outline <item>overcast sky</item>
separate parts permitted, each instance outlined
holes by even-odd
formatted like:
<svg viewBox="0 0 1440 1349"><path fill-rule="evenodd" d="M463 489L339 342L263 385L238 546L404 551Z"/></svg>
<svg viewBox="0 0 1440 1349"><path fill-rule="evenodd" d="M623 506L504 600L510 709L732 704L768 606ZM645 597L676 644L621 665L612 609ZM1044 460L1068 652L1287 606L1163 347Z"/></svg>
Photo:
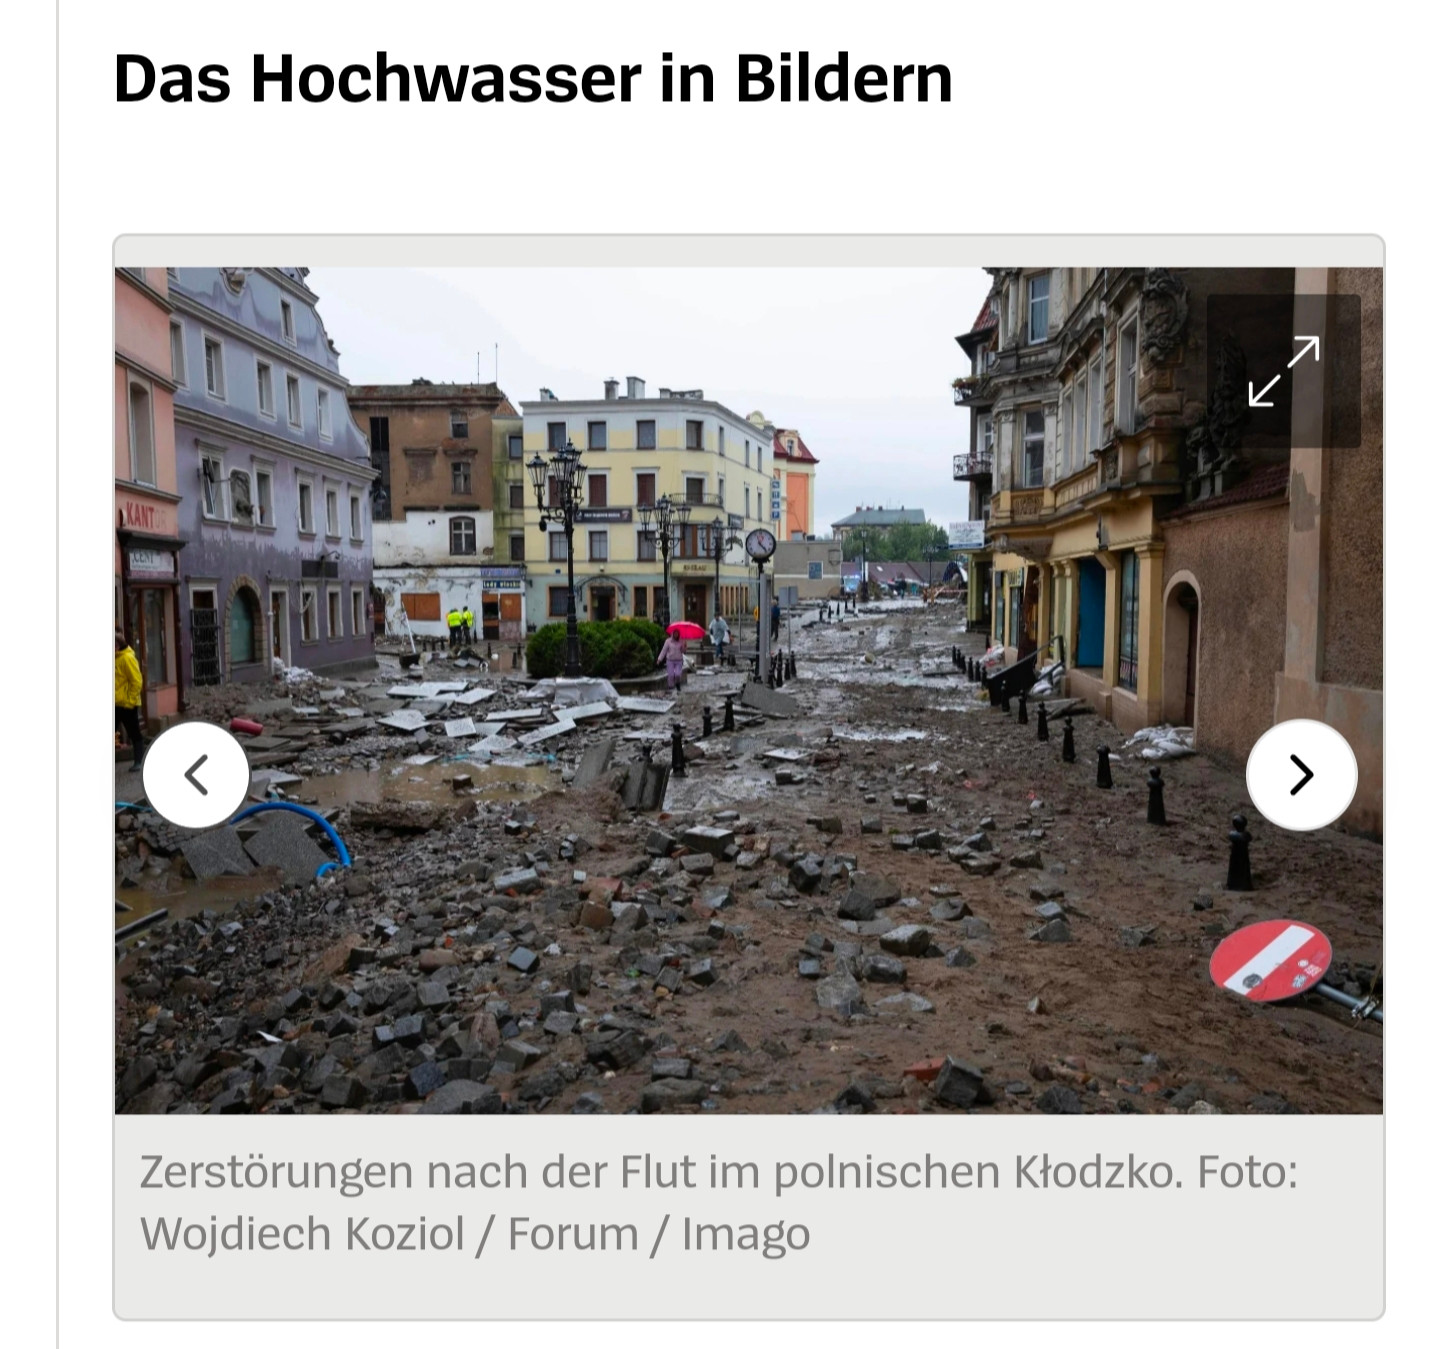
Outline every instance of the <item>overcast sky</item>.
<svg viewBox="0 0 1440 1349"><path fill-rule="evenodd" d="M659 388L698 389L743 417L758 409L777 425L797 428L818 459L816 533L860 505L921 507L941 527L966 516L966 488L951 478L951 455L965 447L968 413L954 406L949 384L970 365L953 338L969 328L988 291L988 277L980 269L618 269L363 269L322 267L309 274L327 330L340 352L340 372L353 383L474 382L487 381L497 378L514 405L535 401L543 385L562 398L602 397L604 379L639 376L652 396Z"/></svg>

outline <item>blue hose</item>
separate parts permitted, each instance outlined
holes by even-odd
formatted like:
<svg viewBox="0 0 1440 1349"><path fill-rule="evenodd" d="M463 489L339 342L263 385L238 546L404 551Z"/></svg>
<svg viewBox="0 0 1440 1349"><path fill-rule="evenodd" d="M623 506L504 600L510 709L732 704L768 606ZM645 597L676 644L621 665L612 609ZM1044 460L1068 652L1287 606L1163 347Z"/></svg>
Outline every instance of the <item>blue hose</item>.
<svg viewBox="0 0 1440 1349"><path fill-rule="evenodd" d="M118 812L122 810L151 811L151 808L145 805L121 801L115 802L115 810Z"/></svg>
<svg viewBox="0 0 1440 1349"><path fill-rule="evenodd" d="M343 841L330 823L319 813L308 808L291 802L264 802L249 807L233 817L230 823L234 824L257 813L273 810L282 810L299 814L318 824L322 828L337 851L339 862L326 862L317 869L315 878L319 879L333 869L352 866L352 859Z"/></svg>

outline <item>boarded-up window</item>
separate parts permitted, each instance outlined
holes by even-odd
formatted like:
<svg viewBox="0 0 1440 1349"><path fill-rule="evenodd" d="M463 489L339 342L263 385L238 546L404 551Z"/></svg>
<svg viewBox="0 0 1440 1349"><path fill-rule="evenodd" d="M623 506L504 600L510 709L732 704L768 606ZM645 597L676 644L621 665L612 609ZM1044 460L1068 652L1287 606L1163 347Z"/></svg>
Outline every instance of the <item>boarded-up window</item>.
<svg viewBox="0 0 1440 1349"><path fill-rule="evenodd" d="M407 617L412 621L439 621L441 617L440 598L439 593L406 592L401 595L402 604Z"/></svg>

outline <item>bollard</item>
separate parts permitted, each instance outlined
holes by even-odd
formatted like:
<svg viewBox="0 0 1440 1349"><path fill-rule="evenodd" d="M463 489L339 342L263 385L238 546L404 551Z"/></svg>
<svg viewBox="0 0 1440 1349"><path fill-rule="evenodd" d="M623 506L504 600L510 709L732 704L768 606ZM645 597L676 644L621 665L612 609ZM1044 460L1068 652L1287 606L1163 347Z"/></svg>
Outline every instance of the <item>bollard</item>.
<svg viewBox="0 0 1440 1349"><path fill-rule="evenodd" d="M713 734L712 717L712 711L711 706L707 705L702 708L702 738L708 738Z"/></svg>
<svg viewBox="0 0 1440 1349"><path fill-rule="evenodd" d="M776 660L776 672L775 685L776 689L784 687L785 677L785 660L783 654L777 653Z"/></svg>
<svg viewBox="0 0 1440 1349"><path fill-rule="evenodd" d="M1017 724L1024 725L1028 724L1028 712L1027 695L1023 690L1019 693L1018 700Z"/></svg>
<svg viewBox="0 0 1440 1349"><path fill-rule="evenodd" d="M1003 692L1000 706L1000 710L1007 714L1011 711L1008 685Z"/></svg>
<svg viewBox="0 0 1440 1349"><path fill-rule="evenodd" d="M1043 699L1039 705L1037 716L1037 741L1048 741L1049 737L1047 711Z"/></svg>
<svg viewBox="0 0 1440 1349"><path fill-rule="evenodd" d="M1161 771L1158 765L1152 765L1148 772L1147 785L1149 794L1147 806L1147 824L1163 826L1167 824L1163 796L1163 784Z"/></svg>
<svg viewBox="0 0 1440 1349"><path fill-rule="evenodd" d="M1237 813L1232 818L1229 836L1230 852L1225 889L1229 891L1250 891L1254 889L1250 866L1249 847L1252 838L1247 829L1247 818L1242 814Z"/></svg>
<svg viewBox="0 0 1440 1349"><path fill-rule="evenodd" d="M486 655L487 661L493 661L493 644L487 641Z"/></svg>
<svg viewBox="0 0 1440 1349"><path fill-rule="evenodd" d="M788 666L786 674L788 679L794 679L796 675L796 664L792 649L787 655L787 660Z"/></svg>
<svg viewBox="0 0 1440 1349"><path fill-rule="evenodd" d="M1108 746L1103 745L1097 748L1097 770L1096 787L1107 789L1114 787L1110 771L1109 758L1109 750Z"/></svg>
<svg viewBox="0 0 1440 1349"><path fill-rule="evenodd" d="M1064 724L1062 746L1062 761L1068 763L1076 763L1076 755L1074 742L1073 727L1071 716L1067 713L1064 717Z"/></svg>
<svg viewBox="0 0 1440 1349"><path fill-rule="evenodd" d="M673 723L672 727L671 740L671 773L677 777L683 777L686 773L683 734L683 726L679 723Z"/></svg>
<svg viewBox="0 0 1440 1349"><path fill-rule="evenodd" d="M775 686L775 669L773 659L769 664L767 669L765 682L769 688L773 689Z"/></svg>
<svg viewBox="0 0 1440 1349"><path fill-rule="evenodd" d="M512 651L512 669L517 669L520 665L520 649L517 645Z"/></svg>
<svg viewBox="0 0 1440 1349"><path fill-rule="evenodd" d="M735 731L734 710L734 694L726 694L722 729L725 733Z"/></svg>

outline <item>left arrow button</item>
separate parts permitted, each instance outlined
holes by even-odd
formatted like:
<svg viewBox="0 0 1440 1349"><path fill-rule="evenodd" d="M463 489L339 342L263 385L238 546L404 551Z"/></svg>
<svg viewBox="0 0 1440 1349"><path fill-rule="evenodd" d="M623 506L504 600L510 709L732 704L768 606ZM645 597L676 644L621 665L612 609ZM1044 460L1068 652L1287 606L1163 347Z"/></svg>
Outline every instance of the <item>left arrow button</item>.
<svg viewBox="0 0 1440 1349"><path fill-rule="evenodd" d="M202 754L190 767L184 774L185 779L202 795L208 795L208 789L194 776L196 772L209 758L208 754Z"/></svg>

